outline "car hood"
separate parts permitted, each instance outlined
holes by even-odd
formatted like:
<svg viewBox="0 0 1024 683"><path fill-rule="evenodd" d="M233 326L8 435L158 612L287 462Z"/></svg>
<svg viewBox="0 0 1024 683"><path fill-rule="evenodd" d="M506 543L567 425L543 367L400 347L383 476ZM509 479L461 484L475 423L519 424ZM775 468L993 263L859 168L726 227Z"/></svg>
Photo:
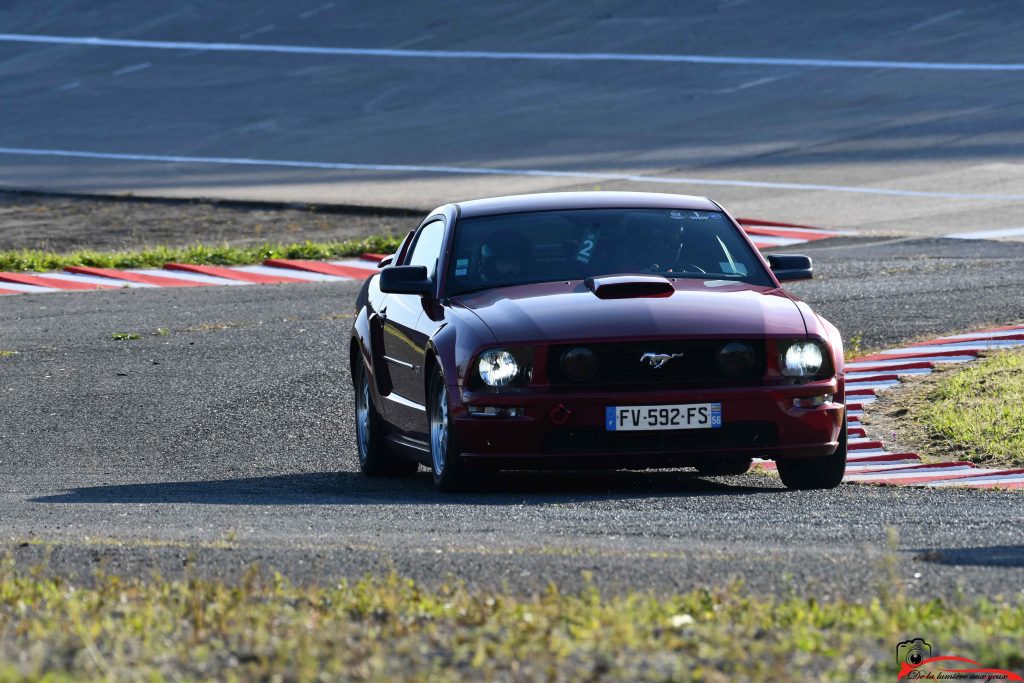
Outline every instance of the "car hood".
<svg viewBox="0 0 1024 683"><path fill-rule="evenodd" d="M581 281L565 281L498 288L454 297L453 304L473 311L489 329L500 343L672 337L710 336L736 337L783 336L803 337L806 333L804 320L795 302L779 289L753 286L734 282L680 279L673 281L672 291L662 295L621 298L600 298Z"/></svg>

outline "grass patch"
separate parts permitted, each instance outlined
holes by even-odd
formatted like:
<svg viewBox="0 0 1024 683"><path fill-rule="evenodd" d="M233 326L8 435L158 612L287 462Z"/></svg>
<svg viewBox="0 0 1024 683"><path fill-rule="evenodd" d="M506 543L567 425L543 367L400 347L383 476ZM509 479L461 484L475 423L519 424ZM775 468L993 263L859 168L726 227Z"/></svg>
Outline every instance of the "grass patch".
<svg viewBox="0 0 1024 683"><path fill-rule="evenodd" d="M104 251L84 250L62 253L31 249L0 251L0 271L14 272L59 270L71 266L84 266L106 268L159 268L169 262L224 266L254 264L270 258L326 260L359 256L364 253L392 253L400 245L401 237L376 236L363 239L343 241L263 244L256 246L212 246L200 244L182 248L161 246L133 251Z"/></svg>
<svg viewBox="0 0 1024 683"><path fill-rule="evenodd" d="M994 460L1019 467L1024 465L1024 351L1008 350L991 355L944 374L925 392L923 401L913 403L908 417L921 423L933 439L941 440L962 457L978 462L990 462Z"/></svg>
<svg viewBox="0 0 1024 683"><path fill-rule="evenodd" d="M112 339L120 341L138 340L142 337L137 333L112 333Z"/></svg>
<svg viewBox="0 0 1024 683"><path fill-rule="evenodd" d="M1024 636L1024 607L983 600L948 603L887 594L865 603L751 594L738 585L671 596L633 593L610 598L591 588L569 596L552 587L540 595L525 597L452 585L432 590L394 575L324 588L294 587L279 576L264 578L254 569L236 585L197 579L167 582L98 575L85 586L42 576L41 571L17 572L9 562L0 572L0 680L80 678L118 680L545 680L896 680L895 643L921 635L943 653L972 657L991 667L1020 668L1024 663L1019 644Z"/></svg>

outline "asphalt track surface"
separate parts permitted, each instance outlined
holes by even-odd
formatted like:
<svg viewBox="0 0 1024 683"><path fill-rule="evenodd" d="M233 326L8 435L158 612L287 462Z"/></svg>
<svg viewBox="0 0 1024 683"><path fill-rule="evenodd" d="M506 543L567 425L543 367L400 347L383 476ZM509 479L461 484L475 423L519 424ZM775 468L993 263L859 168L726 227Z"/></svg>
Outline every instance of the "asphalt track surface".
<svg viewBox="0 0 1024 683"><path fill-rule="evenodd" d="M1020 70L906 67L892 62L1024 65L1024 15L1008 2L869 2L812 10L798 2L593 2L448 3L443 12L425 3L130 2L16 1L0 6L0 75L0 186L17 188L306 202L425 209L448 200L525 191L603 188L707 193L739 215L850 229L862 235L799 247L816 258L819 278L793 288L865 348L1024 319L1024 245L921 238L970 231L1019 230L1024 224ZM0 300L0 352L0 403L0 528L16 561L82 577L98 566L116 572L237 576L255 561L301 581L355 577L392 568L433 584L453 577L477 584L538 591L552 581L571 589L589 571L601 587L679 590L741 578L755 590L869 597L898 584L914 595L1016 594L1022 584L1021 505L1017 493L843 486L833 492L793 493L766 475L703 480L685 472L507 476L482 493L452 497L433 492L426 472L407 480L367 480L357 474L345 343L355 283L21 295ZM600 52L841 61L826 63L680 62L316 54L23 42L26 35L307 47L578 54ZM115 342L114 332L141 333L137 341Z"/></svg>
<svg viewBox="0 0 1024 683"><path fill-rule="evenodd" d="M325 582L393 569L432 584L453 579L522 591L542 590L551 580L570 590L589 572L602 589L676 590L718 585L737 577L756 591L806 590L818 596L870 596L897 585L920 597L952 596L959 592L1009 596L1019 591L1024 573L1020 493L843 486L831 492L790 492L765 474L704 480L686 472L503 475L479 493L451 496L435 493L425 470L412 479L366 479L357 472L346 343L355 283L26 295L0 300L0 348L19 352L0 359L0 467L5 483L0 498L0 526L16 561L86 578L94 568L134 574L239 576L252 562L300 581ZM840 238L804 248L817 257L819 278L793 288L846 331L864 330L866 345L882 345L1001 320L1024 320L1024 272L1008 266L1024 256L1024 246L947 240L898 242ZM139 332L137 341L115 341L114 332ZM907 308L931 310L931 315L908 320ZM956 272L956 287L944 278Z"/></svg>
<svg viewBox="0 0 1024 683"><path fill-rule="evenodd" d="M10 187L279 200L425 209L446 201L525 191L603 187L708 194L742 215L885 234L938 235L970 231L1017 230L1024 226L1023 128L1020 119L1024 17L1011 2L953 0L814 5L796 2L609 0L597 2L447 2L443 11L425 3L240 2L18 1L0 7L0 99L0 184ZM655 55L629 61L576 57L585 53ZM137 44L77 45L88 36ZM26 36L67 37L65 43L24 42ZM658 62L659 56L697 55L697 61ZM203 48L203 43L225 44L230 51ZM316 48L349 48L344 55Z"/></svg>

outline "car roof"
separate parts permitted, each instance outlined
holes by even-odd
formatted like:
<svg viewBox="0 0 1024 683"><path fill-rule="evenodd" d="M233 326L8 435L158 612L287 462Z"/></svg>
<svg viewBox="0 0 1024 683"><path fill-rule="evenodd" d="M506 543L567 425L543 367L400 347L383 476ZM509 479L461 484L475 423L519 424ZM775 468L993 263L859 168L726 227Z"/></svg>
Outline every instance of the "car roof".
<svg viewBox="0 0 1024 683"><path fill-rule="evenodd" d="M615 208L636 208L706 210L719 211L720 207L707 198L685 195L658 193L603 191L557 192L517 195L479 199L455 203L462 217L468 217L537 211Z"/></svg>

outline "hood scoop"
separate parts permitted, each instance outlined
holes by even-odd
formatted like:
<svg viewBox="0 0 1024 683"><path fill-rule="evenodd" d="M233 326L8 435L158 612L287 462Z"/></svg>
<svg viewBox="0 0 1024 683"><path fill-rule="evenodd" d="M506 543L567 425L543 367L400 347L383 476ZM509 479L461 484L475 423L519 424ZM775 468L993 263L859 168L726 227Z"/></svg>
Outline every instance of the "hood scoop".
<svg viewBox="0 0 1024 683"><path fill-rule="evenodd" d="M675 292L672 282L665 277L653 275L618 275L612 276L591 277L584 280L584 286L601 299L618 299L648 297L669 297Z"/></svg>

